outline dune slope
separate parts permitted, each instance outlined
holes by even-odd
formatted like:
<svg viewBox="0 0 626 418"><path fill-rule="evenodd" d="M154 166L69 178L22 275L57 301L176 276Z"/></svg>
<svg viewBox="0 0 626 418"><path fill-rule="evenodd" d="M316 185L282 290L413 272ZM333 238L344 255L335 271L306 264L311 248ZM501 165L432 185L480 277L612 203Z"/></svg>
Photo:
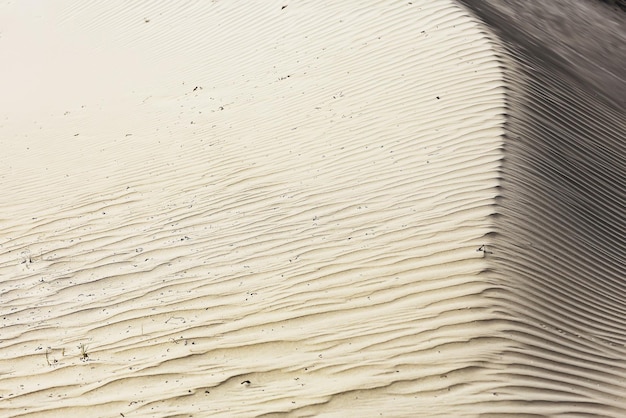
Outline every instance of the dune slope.
<svg viewBox="0 0 626 418"><path fill-rule="evenodd" d="M0 416L347 416L499 417L504 416L625 416L626 375L624 195L623 81L618 70L622 47L619 17L601 15L609 9L594 6L562 17L552 8L563 3L428 0L343 2L317 1L110 2L68 0L35 8L24 3L0 5L0 52L11 64L0 68L0 86L12 100L0 102L0 187L7 199L0 201ZM595 13L608 18L604 36L618 51L611 60L585 29Z"/></svg>
<svg viewBox="0 0 626 418"><path fill-rule="evenodd" d="M271 2L133 2L73 2L40 16L19 4L4 6L25 22L6 31L6 44L16 63L32 61L36 75L16 68L2 80L12 80L15 103L3 109L2 189L13 198L2 203L0 385L0 414L15 416L176 416L190 415L255 416L284 413L300 416L389 415L476 416L476 406L493 398L492 362L507 346L485 293L493 285L486 279L487 253L477 249L489 243L502 151L504 92L501 65L484 27L453 2ZM30 38L28 55L19 45Z"/></svg>

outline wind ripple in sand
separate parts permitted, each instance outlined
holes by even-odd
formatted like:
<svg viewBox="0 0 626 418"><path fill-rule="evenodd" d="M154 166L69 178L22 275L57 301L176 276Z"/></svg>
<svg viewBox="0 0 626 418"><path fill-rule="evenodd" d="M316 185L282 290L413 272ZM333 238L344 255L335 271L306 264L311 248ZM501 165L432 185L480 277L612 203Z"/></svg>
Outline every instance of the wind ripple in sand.
<svg viewBox="0 0 626 418"><path fill-rule="evenodd" d="M625 112L620 102L626 97L626 80L616 77L626 60L624 44L626 16L620 12L616 14L599 2L507 2L466 2L502 39L514 64L506 67L505 75L509 92L502 178L494 236L494 279L504 284L495 297L500 301L514 347L503 354L502 361L508 364L501 377L504 386L499 397L508 403L500 409L501 413L564 417L581 416L626 417L626 244L624 215L626 211ZM604 51L611 44L611 54Z"/></svg>
<svg viewBox="0 0 626 418"><path fill-rule="evenodd" d="M98 43L98 56L122 57L136 54L128 72L141 76L131 92L121 90L127 83L101 71L100 82L111 86L102 100L66 114L60 110L41 123L43 132L27 132L37 147L40 167L28 173L35 160L14 141L23 161L10 160L16 173L2 180L15 196L15 206L4 204L1 270L2 335L1 410L9 415L164 416L187 414L259 415L292 411L295 415L330 414L349 408L357 413L455 410L465 403L492 397L486 362L498 353L499 340L489 335L491 311L481 294L491 286L481 275L488 265L477 248L486 243L495 201L504 109L500 65L482 28L451 2L373 3L362 7L314 2L295 4L201 3L184 8L168 5L129 8L96 2L60 15L62 35ZM45 168L48 185L41 184L41 169Z"/></svg>
<svg viewBox="0 0 626 418"><path fill-rule="evenodd" d="M541 306L542 288L533 292L529 259L510 249L527 219L543 222L543 216L524 218L511 205L496 206L496 197L511 199L507 181L524 184L510 152L508 119L518 111L510 92L519 90L519 101L527 100L524 85L511 77L516 57L495 44L490 32L449 1L418 1L402 4L380 1L361 6L306 1L298 4L225 2L157 5L151 2L72 4L47 20L56 34L90 56L93 64L82 63L100 82L90 90L81 89L80 72L63 68L48 75L71 92L51 102L27 131L16 120L29 118L31 108L14 106L1 129L11 153L0 161L11 169L1 180L15 199L2 203L0 380L1 412L13 416L73 416L314 415L471 416L575 411L619 413L620 368L608 368L623 348L606 345L592 364L588 355L600 345L545 330L547 314L527 314L529 296ZM618 298L602 315L610 320L622 309ZM125 66L120 76L97 62ZM27 21L23 30L44 31L36 21ZM582 393L595 401L575 410ZM588 382L570 391L573 375ZM557 364L558 383L545 363ZM517 274L525 281L518 286L509 279ZM542 403L521 403L519 396Z"/></svg>

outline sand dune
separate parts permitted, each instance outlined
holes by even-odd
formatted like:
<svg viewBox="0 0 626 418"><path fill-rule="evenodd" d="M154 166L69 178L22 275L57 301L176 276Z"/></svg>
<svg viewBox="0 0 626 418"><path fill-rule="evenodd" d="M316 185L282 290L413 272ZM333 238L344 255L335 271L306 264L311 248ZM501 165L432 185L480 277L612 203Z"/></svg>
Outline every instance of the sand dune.
<svg viewBox="0 0 626 418"><path fill-rule="evenodd" d="M598 76L593 97L576 77L567 78L531 46L535 30L500 30L516 20L497 5L435 1L402 2L132 2L64 2L38 9L23 3L0 6L0 52L13 63L0 69L1 86L13 100L0 103L0 186L5 196L0 205L0 415L5 416L468 416L623 416L626 412L626 349L624 267L624 117L615 91L624 85Z"/></svg>

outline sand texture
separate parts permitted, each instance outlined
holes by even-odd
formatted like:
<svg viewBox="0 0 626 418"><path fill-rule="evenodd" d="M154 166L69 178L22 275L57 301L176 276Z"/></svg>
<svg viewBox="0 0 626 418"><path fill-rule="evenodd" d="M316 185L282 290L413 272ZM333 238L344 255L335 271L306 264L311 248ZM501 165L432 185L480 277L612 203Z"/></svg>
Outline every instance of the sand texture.
<svg viewBox="0 0 626 418"><path fill-rule="evenodd" d="M624 96L625 18L607 5L577 1L542 2L421 0L409 1L87 1L66 0L39 4L13 1L0 5L0 90L6 98L0 102L0 232L0 417L240 417L277 416L374 417L621 417L626 416L626 186Z"/></svg>

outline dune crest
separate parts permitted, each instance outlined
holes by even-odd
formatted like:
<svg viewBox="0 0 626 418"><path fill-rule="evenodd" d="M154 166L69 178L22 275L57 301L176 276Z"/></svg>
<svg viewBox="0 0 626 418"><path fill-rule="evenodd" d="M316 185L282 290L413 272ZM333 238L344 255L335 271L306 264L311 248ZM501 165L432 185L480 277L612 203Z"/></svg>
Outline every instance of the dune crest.
<svg viewBox="0 0 626 418"><path fill-rule="evenodd" d="M626 93L626 81L620 72L626 59L626 15L597 2L574 1L524 2L503 1L465 2L501 39L512 62L503 69L507 87L507 117L501 187L494 227L494 255L491 259L495 282L502 286L494 295L508 324L510 340L516 346L502 355L502 361L508 365L501 379L510 389L502 391L501 399L510 404L501 411L559 417L582 416L621 417L626 415L626 241L625 233L626 119L623 104Z"/></svg>

